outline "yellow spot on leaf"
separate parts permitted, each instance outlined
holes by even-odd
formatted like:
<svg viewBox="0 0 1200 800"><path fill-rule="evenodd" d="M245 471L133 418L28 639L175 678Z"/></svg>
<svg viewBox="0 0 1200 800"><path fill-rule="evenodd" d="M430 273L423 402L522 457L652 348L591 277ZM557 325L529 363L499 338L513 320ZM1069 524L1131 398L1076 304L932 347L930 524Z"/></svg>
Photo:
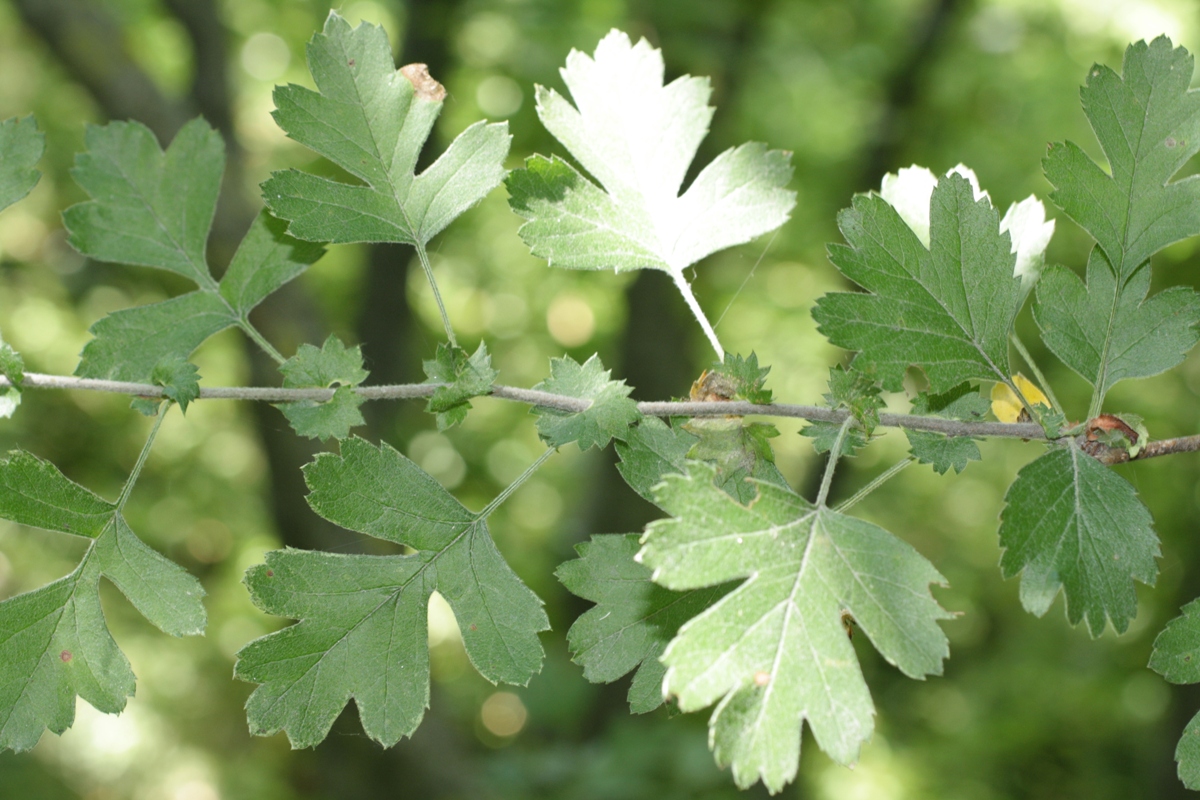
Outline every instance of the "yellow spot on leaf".
<svg viewBox="0 0 1200 800"><path fill-rule="evenodd" d="M1030 421L1029 416L1017 395L1005 383L996 383L992 390L992 412L999 421L1009 423ZM1038 387L1022 375L1018 373L1011 378L1030 405L1039 405L1052 409L1051 403Z"/></svg>

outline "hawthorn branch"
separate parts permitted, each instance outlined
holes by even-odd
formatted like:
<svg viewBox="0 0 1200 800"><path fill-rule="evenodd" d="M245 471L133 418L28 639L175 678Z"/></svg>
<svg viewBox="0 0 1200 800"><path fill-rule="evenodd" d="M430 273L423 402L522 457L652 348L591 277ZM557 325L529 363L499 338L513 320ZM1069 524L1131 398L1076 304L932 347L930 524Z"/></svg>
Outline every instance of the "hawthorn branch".
<svg viewBox="0 0 1200 800"><path fill-rule="evenodd" d="M768 416L840 424L847 418L849 411L819 406L783 403L755 404L744 401L652 401L638 403L638 410L645 416L670 417ZM1016 438L1045 441L1046 437L1040 425L1032 423L969 422L931 416L884 413L880 415L880 426L938 433L948 436ZM164 387L150 384L25 372L21 388L95 391L153 398L164 397ZM335 389L221 386L200 388L200 399L244 400L277 403L304 401L326 401L332 398ZM588 400L537 390L496 384L492 388L491 397L569 412L579 412L591 407ZM355 387L354 392L368 400L426 399L445 383L423 383ZM1169 454L1200 451L1200 434L1150 442L1133 458L1110 458L1113 463L1151 458ZM0 388L12 387L11 381L0 376Z"/></svg>

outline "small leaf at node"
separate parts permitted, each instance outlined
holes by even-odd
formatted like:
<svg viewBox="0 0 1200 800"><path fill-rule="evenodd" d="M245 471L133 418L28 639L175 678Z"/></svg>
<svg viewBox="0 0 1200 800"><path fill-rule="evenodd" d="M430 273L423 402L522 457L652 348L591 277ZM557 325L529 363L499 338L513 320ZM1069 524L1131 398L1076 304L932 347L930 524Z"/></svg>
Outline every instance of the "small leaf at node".
<svg viewBox="0 0 1200 800"><path fill-rule="evenodd" d="M492 366L485 343L481 342L475 353L470 356L461 348L444 343L438 345L435 358L423 362L427 382L448 384L436 389L427 404L426 411L435 414L439 431L443 431L463 421L471 407L469 400L474 397L490 394L494 383L499 374Z"/></svg>
<svg viewBox="0 0 1200 800"><path fill-rule="evenodd" d="M301 345L296 354L280 366L286 388L325 388L338 387L328 401L304 400L277 405L299 435L324 440L331 438L343 439L348 436L351 428L365 424L359 408L365 400L351 388L365 380L369 373L364 369L360 346L348 348L332 333L320 349L307 343Z"/></svg>
<svg viewBox="0 0 1200 800"><path fill-rule="evenodd" d="M530 411L538 417L537 428L542 439L555 448L576 441L581 450L594 446L602 448L613 438L623 439L628 433L629 427L641 418L635 402L628 397L632 389L621 380L612 380L597 356L593 355L582 365L567 356L551 360L551 376L533 387L537 390L590 401L590 406L585 411L571 412L535 405Z"/></svg>

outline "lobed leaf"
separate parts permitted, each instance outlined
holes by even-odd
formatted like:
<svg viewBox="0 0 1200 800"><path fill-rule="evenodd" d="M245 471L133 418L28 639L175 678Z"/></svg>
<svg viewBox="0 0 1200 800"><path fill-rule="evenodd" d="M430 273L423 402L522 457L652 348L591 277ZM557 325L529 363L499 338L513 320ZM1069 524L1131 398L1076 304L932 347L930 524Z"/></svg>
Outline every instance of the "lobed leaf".
<svg viewBox="0 0 1200 800"><path fill-rule="evenodd" d="M912 364L925 370L932 391L940 394L969 379L1008 380L1008 339L1022 296L1020 279L1013 274L1015 259L1007 233L1000 233L998 216L985 196L976 202L970 183L959 174L949 174L933 190L931 205L931 247L927 250L892 206L878 196L857 195L851 208L839 213L839 225L848 245L829 245L829 258L846 277L868 290L864 293L830 293L821 298L812 312L822 332L836 345L859 352L854 363L859 370L875 376L887 390L900 391L906 369Z"/></svg>
<svg viewBox="0 0 1200 800"><path fill-rule="evenodd" d="M1081 93L1084 110L1109 163L1107 172L1073 143L1053 144L1043 163L1047 179L1056 187L1050 198L1094 237L1122 284L1154 253L1173 242L1200 233L1200 180L1195 175L1170 184L1170 180L1200 149L1200 92L1188 88L1195 64L1185 48L1173 48L1169 39L1162 35L1149 44L1139 42L1127 47L1122 76L1103 65L1093 64Z"/></svg>
<svg viewBox="0 0 1200 800"><path fill-rule="evenodd" d="M910 445L911 453L919 462L930 464L938 474L943 474L952 468L959 474L965 469L969 461L981 459L981 454L974 440L969 437L950 437L936 433L904 429ZM991 405L970 383L964 383L939 396L920 391L913 403L913 413L969 421L978 421L985 417ZM1023 379L1016 375L1015 379L1018 383Z"/></svg>
<svg viewBox="0 0 1200 800"><path fill-rule="evenodd" d="M62 734L74 721L76 695L107 714L121 711L136 682L128 663L108 632L100 605L99 579L106 576L154 626L173 636L202 634L205 625L204 590L194 577L144 544L131 530L116 507L65 477L51 464L19 450L0 463L0 517L26 525L88 537L92 542L80 563L72 573L45 586L0 602L0 749L28 750L35 745L45 729Z"/></svg>
<svg viewBox="0 0 1200 800"><path fill-rule="evenodd" d="M654 581L677 592L742 580L741 585L683 626L664 654L666 690L686 712L718 702L710 722L710 739L718 765L731 765L736 784L746 788L761 778L769 791L777 792L796 775L802 721L807 720L820 747L839 763L851 763L873 728L873 706L841 617L847 611L888 661L913 678L939 673L949 648L936 620L950 617L929 595L929 583L945 583L941 575L913 549L876 525L812 505L786 487L756 481L760 495L749 505L739 503L714 485L715 467L699 462L688 462L686 475L667 475L654 494L672 518L649 524L638 559L653 569Z"/></svg>
<svg viewBox="0 0 1200 800"><path fill-rule="evenodd" d="M1034 314L1047 347L1061 360L1103 394L1121 380L1157 375L1179 364L1200 337L1200 295L1190 288L1177 285L1148 298L1151 276L1149 267L1137 271L1120 287L1100 248L1095 248L1088 260L1086 285L1072 270L1058 266L1047 269L1038 286Z"/></svg>
<svg viewBox="0 0 1200 800"><path fill-rule="evenodd" d="M447 384L436 389L427 404L425 411L436 414L437 429L443 431L463 421L471 407L469 400L474 397L490 394L499 373L492 368L490 357L485 343L481 342L475 353L469 357L463 348L447 344L439 344L434 359L422 362L428 381Z"/></svg>
<svg viewBox="0 0 1200 800"><path fill-rule="evenodd" d="M291 84L276 88L274 118L288 136L334 162L366 185L352 185L291 170L275 173L262 185L264 200L273 213L289 222L288 233L304 240L340 243L374 241L399 242L422 246L501 182L510 141L506 123L477 123L467 128L427 170L414 176L417 159L441 109L445 90L416 64L396 71L385 30L365 22L354 29L336 12L331 12L321 33L314 35L308 46L308 65L318 91Z"/></svg>
<svg viewBox="0 0 1200 800"><path fill-rule="evenodd" d="M1072 439L1023 467L1006 495L999 533L1002 548L1001 569L1006 578L1021 573L1020 596L1025 609L1038 616L1044 615L1061 589L1064 593L1068 620L1073 624L1085 621L1092 636L1100 636L1108 619L1118 633L1123 633L1138 610L1133 580L1152 585L1157 575L1156 559L1160 553L1150 514L1127 481L1080 450Z"/></svg>
<svg viewBox="0 0 1200 800"><path fill-rule="evenodd" d="M603 188L598 187L561 159L534 156L507 179L511 207L527 221L518 232L534 254L547 259L551 265L577 269L661 269L681 278L683 269L714 252L749 241L783 224L795 202L795 194L784 189L791 177L790 155L753 142L726 151L704 168L681 196L682 183L714 112L707 104L711 90L707 79L684 76L664 86L662 55L643 39L634 45L626 34L613 30L598 44L593 57L572 49L561 74L575 105L554 90L537 86L537 111L541 121Z"/></svg>
<svg viewBox="0 0 1200 800"><path fill-rule="evenodd" d="M0 122L0 211L28 195L37 183L41 173L34 168L44 152L45 137L37 128L36 122L31 115L24 118L13 118Z"/></svg>
<svg viewBox="0 0 1200 800"><path fill-rule="evenodd" d="M642 418L635 402L627 397L632 390L622 380L610 380L610 371L604 369L598 357L594 355L581 365L568 356L558 359L551 359L551 376L537 385L533 389L590 401L590 405L585 411L569 412L542 406L534 406L530 411L538 417L536 425L540 436L549 445L556 448L575 441L581 450L594 446L602 448L613 438L621 439L628 435L629 427Z"/></svg>
<svg viewBox="0 0 1200 800"><path fill-rule="evenodd" d="M285 550L268 554L265 564L249 570L245 581L255 603L266 612L299 619L297 624L249 643L238 654L235 677L259 684L246 705L251 730L261 736L284 729L294 747L314 746L322 740L348 700L355 698L366 734L388 747L416 730L429 700L427 608L433 590L443 595L455 613L470 662L488 681L524 684L540 669L543 655L537 634L549 627L539 599L515 575L495 548L483 518L465 508L430 476L387 444L377 448L359 438L343 440L340 455L321 453L305 470L310 504L319 515L346 528L411 547L412 555L368 556Z"/></svg>
<svg viewBox="0 0 1200 800"><path fill-rule="evenodd" d="M627 697L633 713L647 713L663 704L663 680L666 668L658 659L681 625L722 597L731 587L723 586L680 592L671 591L652 583L650 569L634 559L639 547L637 534L605 534L592 536L590 541L575 546L580 558L560 564L555 574L567 589L575 595L596 604L575 621L567 634L573 661L584 667L584 677L594 683L610 683L636 669Z"/></svg>
<svg viewBox="0 0 1200 800"><path fill-rule="evenodd" d="M348 348L332 333L320 348L307 344L302 344L295 355L280 366L286 388L337 388L328 401L301 400L277 405L299 435L324 440L331 438L343 439L348 436L351 428L365 424L359 408L365 399L353 391L353 387L365 380L369 373L363 367L363 361L360 346Z"/></svg>
<svg viewBox="0 0 1200 800"><path fill-rule="evenodd" d="M614 448L619 458L617 470L628 485L647 501L654 503L653 489L667 473L683 472L687 454L698 440L697 436L687 431L683 424L669 424L655 417L644 417L629 428L624 438L615 440Z"/></svg>

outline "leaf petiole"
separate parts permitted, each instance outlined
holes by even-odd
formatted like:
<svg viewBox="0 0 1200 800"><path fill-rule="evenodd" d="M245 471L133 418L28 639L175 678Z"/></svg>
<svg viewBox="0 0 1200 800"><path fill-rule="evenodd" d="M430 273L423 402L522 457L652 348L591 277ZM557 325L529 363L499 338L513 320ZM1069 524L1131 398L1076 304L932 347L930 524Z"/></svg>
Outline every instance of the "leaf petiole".
<svg viewBox="0 0 1200 800"><path fill-rule="evenodd" d="M834 512L843 513L847 511L905 468L916 461L915 457L911 455L892 465L889 469L882 473L858 491L852 496L834 508Z"/></svg>
<svg viewBox="0 0 1200 800"><path fill-rule="evenodd" d="M428 281L444 325L448 340L452 346L457 347L456 338L435 278L433 274L431 264L425 246L418 241L414 245L420 262Z"/></svg>
<svg viewBox="0 0 1200 800"><path fill-rule="evenodd" d="M270 357L278 364L282 364L287 360L278 351L248 320L243 317L238 320L238 324L247 335L253 341Z"/></svg>
<svg viewBox="0 0 1200 800"><path fill-rule="evenodd" d="M847 416L840 428L833 445L830 450L821 484L815 504L819 507L824 507L831 486L832 480L841 452L845 437L851 425L855 424L854 416Z"/></svg>
<svg viewBox="0 0 1200 800"><path fill-rule="evenodd" d="M557 448L547 448L542 454L481 511L477 515L478 520L484 520L501 505L527 480L532 476L551 455L557 452Z"/></svg>
<svg viewBox="0 0 1200 800"><path fill-rule="evenodd" d="M161 404L153 426L138 458L129 476L124 485L116 503L116 512L120 513L129 497L149 454L166 413L173 404L171 400L165 399Z"/></svg>
<svg viewBox="0 0 1200 800"><path fill-rule="evenodd" d="M1046 395L1054 408L1063 411L1063 407L1055 396L1049 383L1015 331L1011 335L1011 341L1023 360L1033 373L1041 389Z"/></svg>

